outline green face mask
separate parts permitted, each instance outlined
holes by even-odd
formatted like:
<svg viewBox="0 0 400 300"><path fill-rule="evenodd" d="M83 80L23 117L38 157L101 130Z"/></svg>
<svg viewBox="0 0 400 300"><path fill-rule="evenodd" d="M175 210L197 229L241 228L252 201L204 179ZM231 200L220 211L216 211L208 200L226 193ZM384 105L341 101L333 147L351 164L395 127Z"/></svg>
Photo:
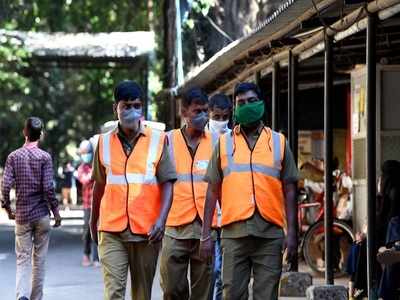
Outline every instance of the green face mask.
<svg viewBox="0 0 400 300"><path fill-rule="evenodd" d="M237 106L235 110L234 117L236 122L242 125L247 125L258 121L263 117L265 108L264 106L264 102L262 101L255 101L257 102L247 103L241 106Z"/></svg>

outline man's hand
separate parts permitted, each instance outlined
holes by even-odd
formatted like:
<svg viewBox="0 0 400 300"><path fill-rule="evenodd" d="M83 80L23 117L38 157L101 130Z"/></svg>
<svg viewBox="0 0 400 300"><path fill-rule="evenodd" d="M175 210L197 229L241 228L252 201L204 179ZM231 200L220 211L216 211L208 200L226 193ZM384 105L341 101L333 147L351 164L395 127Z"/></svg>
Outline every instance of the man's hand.
<svg viewBox="0 0 400 300"><path fill-rule="evenodd" d="M285 245L287 249L287 262L289 265L289 271L297 271L298 265L298 261L297 257L298 255L297 251L298 241L297 234L298 236L298 223L297 214L298 210L297 195L297 187L295 183L284 182L284 190L286 202L285 204L287 220L287 236L285 241Z"/></svg>
<svg viewBox="0 0 400 300"><path fill-rule="evenodd" d="M61 225L62 218L61 217L59 213L57 212L55 213L54 214L54 218L55 222L53 226L55 228L60 227Z"/></svg>
<svg viewBox="0 0 400 300"><path fill-rule="evenodd" d="M165 229L165 221L159 219L152 227L149 233L148 232L148 236L150 243L160 242L162 238L163 238Z"/></svg>
<svg viewBox="0 0 400 300"><path fill-rule="evenodd" d="M15 220L15 213L11 208L7 208L6 210L9 220Z"/></svg>
<svg viewBox="0 0 400 300"><path fill-rule="evenodd" d="M297 238L295 234L288 234L285 241L285 245L287 252L286 260L290 267L289 266L289 271L292 271L292 269L296 269L298 264L298 247Z"/></svg>
<svg viewBox="0 0 400 300"><path fill-rule="evenodd" d="M203 236L202 239L200 241L200 245L199 254L201 259L205 261L214 255L214 242L211 237L210 235L208 238L203 239Z"/></svg>

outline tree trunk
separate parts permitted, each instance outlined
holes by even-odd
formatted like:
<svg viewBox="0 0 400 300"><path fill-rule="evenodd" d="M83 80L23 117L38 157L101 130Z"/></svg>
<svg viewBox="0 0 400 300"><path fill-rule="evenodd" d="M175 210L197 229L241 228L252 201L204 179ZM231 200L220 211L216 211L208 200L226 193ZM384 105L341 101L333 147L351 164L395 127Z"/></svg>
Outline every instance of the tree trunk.
<svg viewBox="0 0 400 300"><path fill-rule="evenodd" d="M208 16L226 33L234 40L238 39L248 34L264 21L267 17L281 5L283 1L279 0L218 0L215 6L210 9ZM205 61L212 57L217 52L230 43L229 39L226 38L214 28L210 24L206 18L202 18L198 23L198 26L195 34L200 37L200 43L204 49L204 59Z"/></svg>
<svg viewBox="0 0 400 300"><path fill-rule="evenodd" d="M164 39L165 48L166 53L164 67L166 78L164 82L164 87L167 89L173 89L176 85L176 30L175 25L176 11L175 0L165 0L164 5L164 25L165 30ZM175 128L176 110L176 102L174 97L170 93L166 96L168 97L167 101L169 108L169 128Z"/></svg>

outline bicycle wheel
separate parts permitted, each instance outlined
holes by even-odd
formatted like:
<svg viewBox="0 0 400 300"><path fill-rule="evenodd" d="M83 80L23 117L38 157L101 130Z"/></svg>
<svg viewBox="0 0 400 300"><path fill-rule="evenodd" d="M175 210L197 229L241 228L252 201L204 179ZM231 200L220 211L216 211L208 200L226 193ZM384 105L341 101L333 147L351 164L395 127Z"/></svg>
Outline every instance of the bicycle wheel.
<svg viewBox="0 0 400 300"><path fill-rule="evenodd" d="M311 226L306 233L304 237L303 248L302 247L305 262L314 272L320 275L325 272L325 245L324 247L325 240L324 221L320 220ZM333 229L332 254L335 277L339 277L344 275L348 256L349 255L351 246L354 240L352 229L345 223L339 220L334 220L333 225Z"/></svg>

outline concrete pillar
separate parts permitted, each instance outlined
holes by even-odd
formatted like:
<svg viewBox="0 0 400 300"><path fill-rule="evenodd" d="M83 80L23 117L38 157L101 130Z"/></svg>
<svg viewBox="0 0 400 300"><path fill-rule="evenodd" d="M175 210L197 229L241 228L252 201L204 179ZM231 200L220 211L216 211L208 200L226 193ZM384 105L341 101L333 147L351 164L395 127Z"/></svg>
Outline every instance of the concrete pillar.
<svg viewBox="0 0 400 300"><path fill-rule="evenodd" d="M307 289L306 294L306 298L309 300L347 300L348 298L348 291L346 287L337 285L324 285L322 286L312 286Z"/></svg>
<svg viewBox="0 0 400 300"><path fill-rule="evenodd" d="M312 282L313 280L312 276L308 273L298 272L287 272L282 274L280 282L280 297L306 297L306 291L308 287L312 286Z"/></svg>

